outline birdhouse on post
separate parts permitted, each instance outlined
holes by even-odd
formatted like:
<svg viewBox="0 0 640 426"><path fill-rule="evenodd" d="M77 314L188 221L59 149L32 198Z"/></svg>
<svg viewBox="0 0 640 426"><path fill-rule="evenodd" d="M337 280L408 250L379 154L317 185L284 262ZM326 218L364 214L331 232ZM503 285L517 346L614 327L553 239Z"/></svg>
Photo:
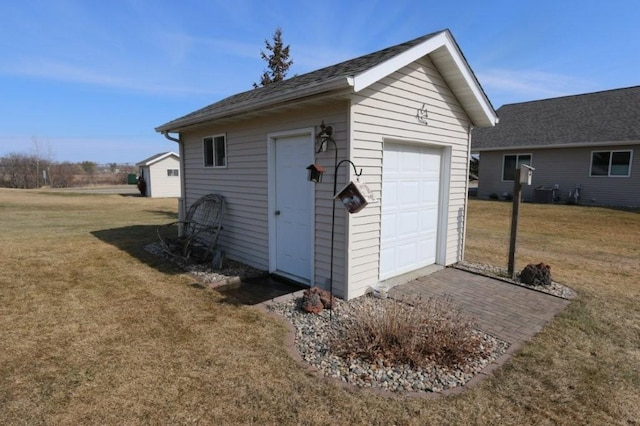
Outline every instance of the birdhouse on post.
<svg viewBox="0 0 640 426"><path fill-rule="evenodd" d="M519 211L521 200L521 193L522 185L531 185L533 172L534 168L523 164L515 170L512 213L510 240L508 260L508 273L512 279L515 275L515 259Z"/></svg>
<svg viewBox="0 0 640 426"><path fill-rule="evenodd" d="M322 180L322 176L325 170L321 165L313 164L307 167L308 173L308 180L315 183L320 183Z"/></svg>
<svg viewBox="0 0 640 426"><path fill-rule="evenodd" d="M526 184L527 185L531 185L533 172L536 169L532 167L524 164L522 164L520 168L519 183L522 185Z"/></svg>

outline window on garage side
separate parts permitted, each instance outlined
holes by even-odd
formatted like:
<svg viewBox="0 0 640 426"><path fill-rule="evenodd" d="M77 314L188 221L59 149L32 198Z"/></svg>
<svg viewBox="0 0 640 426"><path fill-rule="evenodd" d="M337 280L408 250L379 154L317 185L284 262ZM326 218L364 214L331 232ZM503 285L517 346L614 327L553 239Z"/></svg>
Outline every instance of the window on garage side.
<svg viewBox="0 0 640 426"><path fill-rule="evenodd" d="M624 151L593 151L591 157L591 165L590 176L595 177L601 176L608 177L612 176L623 177L629 177L630 173L632 156L632 150L626 150Z"/></svg>
<svg viewBox="0 0 640 426"><path fill-rule="evenodd" d="M512 154L508 155L504 155L503 160L503 164L502 181L513 181L516 168L520 168L521 165L531 165L532 155L530 154Z"/></svg>
<svg viewBox="0 0 640 426"><path fill-rule="evenodd" d="M174 176L177 177L179 176L179 169L167 169L167 176L172 177Z"/></svg>
<svg viewBox="0 0 640 426"><path fill-rule="evenodd" d="M226 135L218 135L216 136L206 137L203 139L204 157L204 167L226 167Z"/></svg>

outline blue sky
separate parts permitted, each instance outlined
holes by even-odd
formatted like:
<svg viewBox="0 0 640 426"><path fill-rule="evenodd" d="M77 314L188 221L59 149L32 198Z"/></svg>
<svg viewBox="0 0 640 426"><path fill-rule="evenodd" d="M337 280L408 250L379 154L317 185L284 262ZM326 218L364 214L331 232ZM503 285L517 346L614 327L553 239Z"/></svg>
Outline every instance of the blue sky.
<svg viewBox="0 0 640 426"><path fill-rule="evenodd" d="M98 163L134 163L159 152L178 149L176 144L153 132L154 127L233 94L251 89L266 67L259 54L277 26L282 28L284 42L290 45L293 62L289 75L300 74L449 27L496 110L503 104L640 85L640 3L636 0L539 0L535 1L385 0L352 1L138 0L18 0L0 2L0 155L38 152L55 161L94 161Z"/></svg>

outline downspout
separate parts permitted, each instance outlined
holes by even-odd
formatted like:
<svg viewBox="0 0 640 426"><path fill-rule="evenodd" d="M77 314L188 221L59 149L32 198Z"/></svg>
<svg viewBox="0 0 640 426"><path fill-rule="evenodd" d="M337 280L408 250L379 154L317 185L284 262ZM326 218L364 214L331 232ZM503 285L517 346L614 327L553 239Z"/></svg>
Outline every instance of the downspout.
<svg viewBox="0 0 640 426"><path fill-rule="evenodd" d="M465 255L467 224L468 209L469 199L469 174L470 170L471 150L471 141L472 125L470 124L468 125L467 152L466 181L465 182L465 197L464 210L462 220L462 234L461 245L459 253L459 258L456 262L460 262L464 260Z"/></svg>
<svg viewBox="0 0 640 426"><path fill-rule="evenodd" d="M163 131L162 134L165 138L178 144L179 157L180 167L180 189L181 197L179 198L178 209L178 220L181 221L184 219L184 215L186 211L186 198L185 179L184 174L185 170L184 149L184 145L181 139L180 133L178 133L178 138L170 136L168 131Z"/></svg>

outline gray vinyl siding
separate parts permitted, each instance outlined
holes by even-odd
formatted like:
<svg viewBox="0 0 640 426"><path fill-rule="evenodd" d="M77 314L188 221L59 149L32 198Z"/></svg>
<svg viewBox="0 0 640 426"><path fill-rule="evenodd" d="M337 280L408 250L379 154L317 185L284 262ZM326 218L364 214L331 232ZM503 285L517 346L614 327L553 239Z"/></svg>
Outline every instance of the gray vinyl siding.
<svg viewBox="0 0 640 426"><path fill-rule="evenodd" d="M266 134L260 129L249 129L242 127L225 126L207 128L191 133L183 134L185 168L183 175L186 191L185 203L187 207L200 197L209 193L216 193L225 196L226 208L224 222L219 244L229 258L237 260L263 270L268 270L267 181L267 149ZM204 166L203 137L226 133L227 168L213 168Z"/></svg>
<svg viewBox="0 0 640 426"><path fill-rule="evenodd" d="M227 204L223 230L219 244L228 257L263 270L269 270L268 153L268 135L272 133L317 127L322 120L335 127L334 137L339 145L339 157L344 159L347 133L347 102L341 101L321 107L306 108L293 106L288 112L221 125L213 125L182 134L185 167L184 178L187 207L201 196L210 193L218 193L224 196ZM332 183L334 151L332 145L327 151L316 155L316 162L327 169L322 183L315 185L315 214L314 283L325 287L329 281L331 229ZM344 216L336 214L336 227L334 269L334 293L339 296L344 296L345 245L344 230ZM226 133L227 159L227 168L204 167L202 138Z"/></svg>
<svg viewBox="0 0 640 426"><path fill-rule="evenodd" d="M480 154L480 162L478 186L478 198L489 198L490 194L495 193L502 197L503 193L513 193L513 182L502 182L502 163L504 154L532 153L532 165L535 169L531 186L524 186L522 190L524 200L532 202L535 198L535 188L542 187L552 188L557 184L559 188L560 203L567 202L568 194L581 184L581 204L589 205L640 206L640 145L616 145L614 146L596 146L592 147L497 151L485 151ZM590 177L591 155L592 151L619 151L622 150L632 150L631 176L627 177Z"/></svg>
<svg viewBox="0 0 640 426"><path fill-rule="evenodd" d="M461 260L464 226L468 156L468 136L470 120L429 58L424 58L401 69L354 96L352 102L352 131L350 153L356 166L363 169L362 179L375 194L381 195L384 139L417 142L443 148L443 158L451 157L450 164L442 167L443 171L450 170L449 183L443 190L448 201L443 206L446 210L446 234L438 236L445 239L445 259L441 259L443 264L451 264ZM349 298L361 295L371 286L378 282L379 275L381 204L375 202L360 212L349 217L350 229L348 266L349 274ZM428 112L427 125L420 123L415 116L424 103ZM444 153L450 148L450 156Z"/></svg>

